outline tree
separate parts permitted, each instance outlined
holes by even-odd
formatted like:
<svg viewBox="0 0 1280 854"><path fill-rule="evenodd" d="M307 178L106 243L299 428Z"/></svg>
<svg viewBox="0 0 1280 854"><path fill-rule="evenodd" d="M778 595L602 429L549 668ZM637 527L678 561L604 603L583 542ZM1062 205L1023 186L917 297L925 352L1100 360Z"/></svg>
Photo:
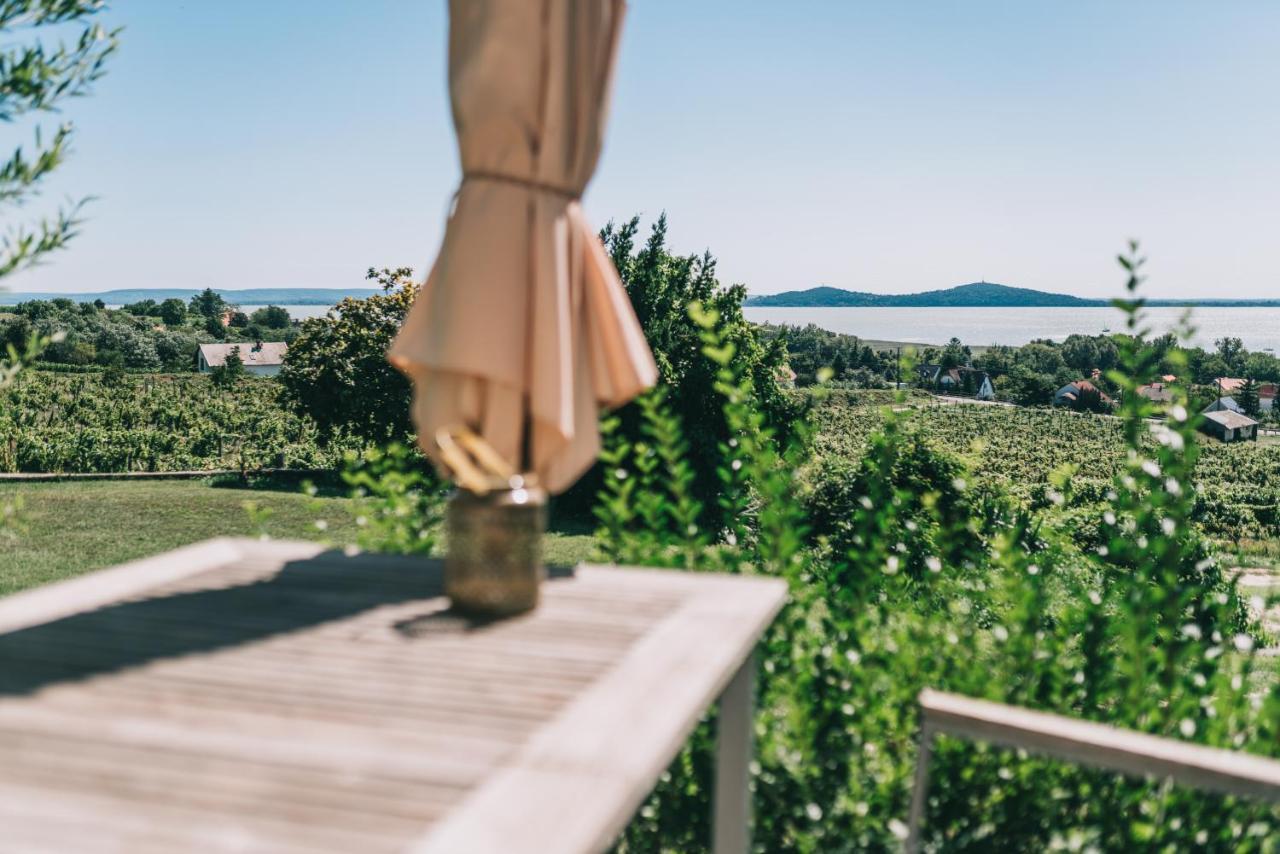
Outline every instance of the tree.
<svg viewBox="0 0 1280 854"><path fill-rule="evenodd" d="M106 309L106 303L101 299L99 298L94 300L92 304L96 309L100 311Z"/></svg>
<svg viewBox="0 0 1280 854"><path fill-rule="evenodd" d="M976 368L984 370L993 376L1001 376L1010 372L1016 363L1016 349L1007 345L994 345L989 347L980 355L974 358L973 363Z"/></svg>
<svg viewBox="0 0 1280 854"><path fill-rule="evenodd" d="M419 288L412 281L411 268L369 270L365 278L376 281L384 292L365 299L344 299L325 317L306 320L286 354L279 378L284 388L285 398L299 411L310 416L327 436L343 430L377 443L406 440L412 429L409 413L411 392L408 380L387 362L386 352L404 320Z"/></svg>
<svg viewBox="0 0 1280 854"><path fill-rule="evenodd" d="M830 365L834 379L838 381L843 379L848 369L848 364L845 355L844 349L838 349L831 360Z"/></svg>
<svg viewBox="0 0 1280 854"><path fill-rule="evenodd" d="M214 315L205 317L203 326L206 334L216 340L222 340L226 334L226 330L222 323L220 316Z"/></svg>
<svg viewBox="0 0 1280 854"><path fill-rule="evenodd" d="M284 328L290 325L290 316L287 310L279 306L269 305L254 311L251 317L252 322L262 327L276 329Z"/></svg>
<svg viewBox="0 0 1280 854"><path fill-rule="evenodd" d="M947 369L968 365L972 351L957 338L953 337L942 349L939 358L940 367Z"/></svg>
<svg viewBox="0 0 1280 854"><path fill-rule="evenodd" d="M1117 352L1114 340L1108 336L1094 336L1074 334L1068 336L1061 344L1062 357L1065 363L1086 377L1094 368L1106 372L1116 365Z"/></svg>
<svg viewBox="0 0 1280 854"><path fill-rule="evenodd" d="M1237 337L1224 337L1214 342L1217 353L1232 374L1238 375L1242 371L1246 352L1241 339Z"/></svg>
<svg viewBox="0 0 1280 854"><path fill-rule="evenodd" d="M1071 408L1077 411L1095 413L1109 413L1112 407L1099 390L1090 386L1080 388L1075 400L1071 403Z"/></svg>
<svg viewBox="0 0 1280 854"><path fill-rule="evenodd" d="M56 112L66 99L86 95L105 72L106 60L116 50L118 30L110 31L88 20L105 8L101 0L3 0L0 9L0 123L9 124L26 115ZM48 139L37 124L31 150L19 146L0 167L0 203L17 207L39 193L45 178L66 160L74 133L73 124L65 121ZM33 225L16 225L0 238L0 279L37 263L47 254L66 246L81 226L80 214L87 199L62 206L51 218L40 219ZM72 44L54 43L43 28L78 28L79 36Z"/></svg>
<svg viewBox="0 0 1280 854"><path fill-rule="evenodd" d="M1052 402L1057 386L1052 375L1039 373L1026 364L1018 364L1009 372L1003 384L1008 396L1016 403L1026 406L1036 406L1047 405Z"/></svg>
<svg viewBox="0 0 1280 854"><path fill-rule="evenodd" d="M158 305L154 299L147 298L134 303L125 305L121 308L127 312L136 316L158 316Z"/></svg>
<svg viewBox="0 0 1280 854"><path fill-rule="evenodd" d="M219 387L225 388L231 386L244 377L247 373L239 351L239 347L232 347L226 356L223 365L214 367L210 372L212 382Z"/></svg>
<svg viewBox="0 0 1280 854"><path fill-rule="evenodd" d="M1248 377L1236 392L1235 399L1245 414L1255 419L1261 416L1261 408L1258 385L1254 378Z"/></svg>
<svg viewBox="0 0 1280 854"><path fill-rule="evenodd" d="M238 311L233 311L230 315L228 325L234 328L246 328L249 324L249 318L244 312Z"/></svg>
<svg viewBox="0 0 1280 854"><path fill-rule="evenodd" d="M716 330L733 349L733 359L751 379L760 413L785 442L789 437L805 404L787 396L778 380L787 357L785 340L780 336L767 340L759 328L747 322L741 308L747 292L744 285L722 286L716 277L716 259L708 252L685 256L673 255L666 245L667 221L664 213L652 226L647 242L638 246L639 216L619 225L610 221L599 234L620 275L659 368L661 381L669 387L667 404L685 426L685 438L690 447L688 458L695 472L698 495L707 511L707 524L719 524L717 468L727 464L725 446L733 437L722 407L717 403L716 366L703 353L702 330L689 314L689 305L696 302L717 315ZM647 442L637 404L620 409L620 428L631 443ZM598 466L594 477L588 477L564 499L569 503L588 498L598 484Z"/></svg>
<svg viewBox="0 0 1280 854"><path fill-rule="evenodd" d="M158 310L158 315L167 326L178 326L185 322L187 315L187 306L183 300L176 298L169 298L160 303Z"/></svg>
<svg viewBox="0 0 1280 854"><path fill-rule="evenodd" d="M1057 347L1051 344L1042 342L1031 342L1018 350L1017 359L1018 363L1027 366L1037 373L1055 375L1066 367L1062 355Z"/></svg>
<svg viewBox="0 0 1280 854"><path fill-rule="evenodd" d="M1200 358L1188 362L1193 368L1193 381L1202 384L1214 384L1217 379L1229 376L1234 372L1229 364L1218 354L1205 354L1201 351L1195 351L1201 353Z"/></svg>
<svg viewBox="0 0 1280 854"><path fill-rule="evenodd" d="M192 297L190 303L190 312L205 318L219 318L228 306L225 300L217 293L210 288L206 289Z"/></svg>

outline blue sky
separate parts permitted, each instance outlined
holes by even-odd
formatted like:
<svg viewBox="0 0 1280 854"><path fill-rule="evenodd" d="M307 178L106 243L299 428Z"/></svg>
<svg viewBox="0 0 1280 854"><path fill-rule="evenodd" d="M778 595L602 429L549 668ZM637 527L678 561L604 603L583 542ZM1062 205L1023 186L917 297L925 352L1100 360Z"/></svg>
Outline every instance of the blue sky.
<svg viewBox="0 0 1280 854"><path fill-rule="evenodd" d="M950 2L633 0L623 40L609 138L585 207L595 221L668 212L675 249L716 253L723 280L745 282L755 294L826 284L858 290L912 292L981 279L1085 295L1114 295L1122 281L1112 258L1128 237L1142 238L1151 258L1151 296L1280 297L1280 4L1269 0L1129 2ZM121 53L94 95L66 110L79 127L76 155L28 212L34 215L66 195L99 195L81 239L47 266L9 279L13 290L100 290L117 287L358 287L368 266L410 265L423 272L435 254L458 170L446 97L444 0L116 0L107 21L126 27ZM26 139L24 125L9 129L14 142Z"/></svg>

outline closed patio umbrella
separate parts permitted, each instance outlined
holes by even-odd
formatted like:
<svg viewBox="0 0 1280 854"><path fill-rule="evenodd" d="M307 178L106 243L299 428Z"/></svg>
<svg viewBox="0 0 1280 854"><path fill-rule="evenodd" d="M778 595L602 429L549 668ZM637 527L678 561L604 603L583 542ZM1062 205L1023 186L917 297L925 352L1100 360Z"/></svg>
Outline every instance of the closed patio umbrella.
<svg viewBox="0 0 1280 854"><path fill-rule="evenodd" d="M591 465L599 449L599 408L622 404L656 382L657 370L618 274L578 202L595 169L601 148L610 81L624 7L622 0L450 0L449 83L463 175L438 258L389 353L390 361L414 381L413 413L423 451L440 462L437 431L463 426L481 437L517 471L532 472L550 493L565 490Z"/></svg>

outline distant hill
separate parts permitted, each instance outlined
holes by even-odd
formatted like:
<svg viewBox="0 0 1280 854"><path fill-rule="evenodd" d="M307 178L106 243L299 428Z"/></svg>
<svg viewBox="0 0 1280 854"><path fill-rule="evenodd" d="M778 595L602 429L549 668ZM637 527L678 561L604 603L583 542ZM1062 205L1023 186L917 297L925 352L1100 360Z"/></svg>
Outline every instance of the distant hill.
<svg viewBox="0 0 1280 854"><path fill-rule="evenodd" d="M229 303L240 305L264 305L271 304L283 306L331 305L347 297L362 299L382 291L371 288L350 288L340 289L318 288L280 288L224 289L213 289ZM99 299L110 305L134 303L148 298L158 301L171 298L187 300L204 289L174 288L136 288L84 293L0 292L0 305L12 305L23 301L67 298L77 302L92 302Z"/></svg>
<svg viewBox="0 0 1280 854"><path fill-rule="evenodd" d="M950 288L913 294L877 294L847 290L826 286L777 294L748 297L744 305L750 307L1105 307L1111 305L1109 300L1083 298L991 283L981 282L961 285ZM1230 308L1253 307L1280 307L1280 299L1149 299L1147 305L1154 307L1217 307Z"/></svg>
<svg viewBox="0 0 1280 854"><path fill-rule="evenodd" d="M750 297L744 303L748 306L802 307L1092 307L1109 305L1105 300L1089 299L991 283L982 282L961 285L950 288L913 294L877 294L845 290L832 287L817 287L806 290Z"/></svg>

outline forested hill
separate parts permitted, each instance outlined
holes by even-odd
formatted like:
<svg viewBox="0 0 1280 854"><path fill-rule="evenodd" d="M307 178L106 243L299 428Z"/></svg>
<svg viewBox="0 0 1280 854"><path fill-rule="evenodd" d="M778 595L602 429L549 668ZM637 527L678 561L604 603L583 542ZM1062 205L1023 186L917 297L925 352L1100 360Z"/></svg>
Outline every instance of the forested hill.
<svg viewBox="0 0 1280 854"><path fill-rule="evenodd" d="M213 289L229 303L237 305L331 305L346 297L364 299L381 291L369 288L276 288L222 289ZM78 302L91 302L100 299L109 305L123 305L150 299L160 302L166 299L175 298L187 301L202 290L189 288L133 288L96 292L72 293L32 292L0 292L0 304L15 304L26 301L65 298Z"/></svg>
<svg viewBox="0 0 1280 854"><path fill-rule="evenodd" d="M1104 307L1110 305L1109 301L981 282L914 294L877 294L853 291L824 286L803 290L747 297L745 306L772 307ZM1147 299L1147 305L1153 307L1280 307L1280 299L1189 298L1185 299Z"/></svg>
<svg viewBox="0 0 1280 854"><path fill-rule="evenodd" d="M832 287L817 287L806 290L750 297L745 301L747 306L806 307L1083 307L1108 305L1107 301L1091 299L982 282L914 294L878 294L851 291Z"/></svg>

